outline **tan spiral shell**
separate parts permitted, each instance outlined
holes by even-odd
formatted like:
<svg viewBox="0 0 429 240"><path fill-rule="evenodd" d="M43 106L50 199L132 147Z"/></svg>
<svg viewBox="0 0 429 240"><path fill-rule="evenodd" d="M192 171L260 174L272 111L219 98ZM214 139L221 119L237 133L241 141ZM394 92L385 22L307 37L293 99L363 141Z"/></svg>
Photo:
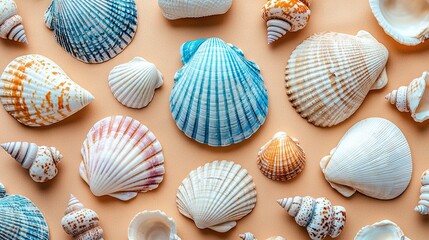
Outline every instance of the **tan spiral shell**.
<svg viewBox="0 0 429 240"><path fill-rule="evenodd" d="M17 15L17 7L14 0L0 0L0 37L6 39L7 39L28 44L27 38L22 23L22 17L19 15Z"/></svg>

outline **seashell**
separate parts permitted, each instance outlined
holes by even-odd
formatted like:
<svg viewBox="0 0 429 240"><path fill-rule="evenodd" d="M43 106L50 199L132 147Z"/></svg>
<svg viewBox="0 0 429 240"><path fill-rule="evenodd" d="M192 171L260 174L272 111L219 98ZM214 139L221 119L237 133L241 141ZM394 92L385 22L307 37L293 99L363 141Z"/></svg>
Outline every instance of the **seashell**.
<svg viewBox="0 0 429 240"><path fill-rule="evenodd" d="M277 200L280 206L286 210L290 216L295 217L295 221L299 226L306 227L308 233L311 239L316 240L321 240L327 237L328 235L333 238L339 236L343 229L346 221L346 209L341 206L333 206L329 200L325 198L319 198L315 199L309 196L304 197L296 196L294 197L281 199Z"/></svg>
<svg viewBox="0 0 429 240"><path fill-rule="evenodd" d="M49 240L49 231L47 223L42 213L32 201L25 197L20 195L10 195L6 193L4 185L0 183L0 239L7 240Z"/></svg>
<svg viewBox="0 0 429 240"><path fill-rule="evenodd" d="M135 57L132 61L115 67L109 74L109 85L112 92L116 99L125 106L132 108L142 108L147 106L151 102L154 95L155 90L163 85L163 77L161 73L154 64L151 63L140 57Z"/></svg>
<svg viewBox="0 0 429 240"><path fill-rule="evenodd" d="M103 240L102 236L103 230L99 225L99 218L96 212L90 209L84 207L84 206L77 198L70 194L70 199L64 216L61 221L61 224L65 232L69 235L73 236L73 239L78 240Z"/></svg>
<svg viewBox="0 0 429 240"><path fill-rule="evenodd" d="M360 30L356 36L338 33L331 33L315 34L303 42L293 51L286 68L286 86L289 99L296 111L309 122L319 127L331 127L349 118L359 107L370 90L383 88L388 82L385 66L388 58L388 50L367 32Z"/></svg>
<svg viewBox="0 0 429 240"><path fill-rule="evenodd" d="M22 142L11 142L7 143L0 144L1 147L21 164L24 169L28 169L30 177L36 182L46 182L52 179L56 176L58 172L57 165L61 160L63 156L61 154L55 147L38 146L34 143Z"/></svg>
<svg viewBox="0 0 429 240"><path fill-rule="evenodd" d="M410 240L410 239L406 237L400 228L394 223L388 220L383 220L383 221L375 223L376 224L366 226L359 231L355 237L354 240Z"/></svg>
<svg viewBox="0 0 429 240"><path fill-rule="evenodd" d="M320 163L324 176L331 186L344 196L349 197L357 191L370 197L386 200L395 198L405 191L410 181L412 173L412 160L409 146L405 137L399 128L391 122L382 118L369 118L359 122L349 129L335 148L331 150L330 154L322 159Z"/></svg>
<svg viewBox="0 0 429 240"><path fill-rule="evenodd" d="M83 160L80 165L80 175L85 182L89 185L92 192L95 196L99 196L108 195L124 201L129 200L137 196L138 192L146 192L157 188L162 181L165 172L164 167L164 157L162 151L162 146L153 133L144 125L130 117L118 116L111 116L103 119L94 124L83 143L81 150Z"/></svg>
<svg viewBox="0 0 429 240"><path fill-rule="evenodd" d="M429 36L429 2L425 0L416 0L412 1L402 0L387 1L377 0L369 0L370 7L379 24L384 30L385 32L399 43L410 46L417 45L424 42Z"/></svg>
<svg viewBox="0 0 429 240"><path fill-rule="evenodd" d="M421 184L422 186L420 190L420 201L418 202L418 206L415 207L415 211L423 215L428 215L429 213L429 169L422 174L421 179Z"/></svg>
<svg viewBox="0 0 429 240"><path fill-rule="evenodd" d="M48 28L54 31L54 35L58 43L75 58L86 63L101 63L110 60L123 51L132 41L137 29L137 12L136 5L134 0L99 0L95 1L79 0L52 0L51 4L45 13L45 23Z"/></svg>
<svg viewBox="0 0 429 240"><path fill-rule="evenodd" d="M244 240L256 240L255 236L251 233L249 232L247 232L243 234L240 234L240 238ZM265 240L286 240L285 238L278 236L274 237L271 237Z"/></svg>
<svg viewBox="0 0 429 240"><path fill-rule="evenodd" d="M310 0L268 0L262 9L262 17L266 22L267 26L268 44L270 44L277 40L283 36L288 32L295 32L300 30L304 28L307 24L310 18Z"/></svg>
<svg viewBox="0 0 429 240"><path fill-rule="evenodd" d="M240 49L217 38L201 39L184 43L181 48L182 61L184 65L175 75L175 83L170 98L170 109L178 127L189 137L199 142L213 146L226 146L243 141L257 131L264 122L268 111L268 95L258 66L245 58L243 53Z"/></svg>
<svg viewBox="0 0 429 240"><path fill-rule="evenodd" d="M423 72L422 76L413 80L407 87L402 86L398 89L393 91L385 96L385 99L396 106L397 109L402 112L411 112L411 115L416 122L422 122L429 119L429 95L426 91L429 87L429 72Z"/></svg>
<svg viewBox="0 0 429 240"><path fill-rule="evenodd" d="M0 83L0 100L7 112L19 122L27 126L35 127L51 125L60 121L72 115L80 110L90 103L94 98L89 92L81 87L71 80L61 68L51 60L40 55L26 55L17 58L8 65L1 76Z"/></svg>
<svg viewBox="0 0 429 240"><path fill-rule="evenodd" d="M134 217L129 226L128 231L128 240L159 240L163 239L167 240L180 240L180 237L176 233L176 225L173 219L169 217L162 211L157 210L155 211L144 211L139 213Z"/></svg>
<svg viewBox="0 0 429 240"><path fill-rule="evenodd" d="M232 4L232 0L158 0L159 7L162 9L164 17L170 20L173 20L183 18L196 18L224 14L230 9Z"/></svg>
<svg viewBox="0 0 429 240"><path fill-rule="evenodd" d="M14 0L0 0L0 38L8 39L11 40L23 43L28 44L27 38L25 32L24 27L22 24L22 17L17 14L18 9L16 4Z"/></svg>
<svg viewBox="0 0 429 240"><path fill-rule="evenodd" d="M247 170L231 161L223 160L205 164L204 166L199 167L195 170L191 171L187 178L184 179L178 190L176 201L180 213L193 220L199 229L203 229L207 228L219 232L226 232L236 226L238 220L249 214L256 205L256 187L252 177L248 174Z"/></svg>
<svg viewBox="0 0 429 240"><path fill-rule="evenodd" d="M297 139L289 137L285 132L277 132L273 138L260 148L257 159L257 163L258 167L264 175L273 180L282 181L290 180L295 177L304 169L305 163L305 154Z"/></svg>

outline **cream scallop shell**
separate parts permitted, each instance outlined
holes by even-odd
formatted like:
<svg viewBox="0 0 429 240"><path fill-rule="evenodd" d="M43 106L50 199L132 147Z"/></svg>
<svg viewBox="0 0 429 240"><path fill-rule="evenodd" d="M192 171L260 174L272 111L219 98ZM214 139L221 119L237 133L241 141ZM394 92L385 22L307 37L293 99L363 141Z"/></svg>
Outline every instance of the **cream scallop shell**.
<svg viewBox="0 0 429 240"><path fill-rule="evenodd" d="M249 214L255 206L256 202L256 188L252 177L241 166L230 161L222 160L224 161L215 161L204 165L191 172L183 181L178 190L176 201L179 211L185 216L193 220L198 228L202 229L209 228L218 232L226 232L236 226L238 220Z"/></svg>
<svg viewBox="0 0 429 240"><path fill-rule="evenodd" d="M139 213L134 217L129 226L128 231L128 240L180 240L180 237L176 233L176 226L175 222L172 218L167 216L164 212L157 210L153 211L149 211L145 210L145 211Z"/></svg>
<svg viewBox="0 0 429 240"><path fill-rule="evenodd" d="M387 77L385 67L388 57L388 50L367 32L361 31L355 36L338 33L326 33L313 35L302 43L293 51L286 68L286 86L289 99L295 109L303 118L317 126L326 127L331 127L349 118L361 105L370 90L383 88L387 82Z"/></svg>
<svg viewBox="0 0 429 240"><path fill-rule="evenodd" d="M429 36L429 2L426 0L372 0L368 0L373 13L381 27L383 28L385 32L398 42L405 45L410 45L410 46L419 44L425 41Z"/></svg>
<svg viewBox="0 0 429 240"><path fill-rule="evenodd" d="M173 20L183 18L196 18L222 14L226 13L230 8L232 4L232 0L158 0L158 3L163 12L164 17L170 20Z"/></svg>
<svg viewBox="0 0 429 240"><path fill-rule="evenodd" d="M388 220L383 220L383 221L375 223L371 225L366 226L359 231L355 237L354 240L410 240L410 239L406 237L400 228L394 223Z"/></svg>
<svg viewBox="0 0 429 240"><path fill-rule="evenodd" d="M124 201L129 200L137 196L138 192L146 192L157 188L162 181L165 172L164 167L164 159L162 151L162 146L153 133L144 125L130 117L116 116L112 116L103 119L99 121L92 127L82 145L81 152L83 159L80 165L80 175L88 184L92 192L95 196L109 195Z"/></svg>
<svg viewBox="0 0 429 240"><path fill-rule="evenodd" d="M331 150L330 154L321 160L320 165L327 181L329 182L331 186L345 196L349 197L357 191L361 193L374 198L386 200L395 198L405 191L411 179L412 171L412 159L409 145L405 137L399 128L391 122L385 119L379 118L369 118L359 122L349 129L335 148Z"/></svg>
<svg viewBox="0 0 429 240"><path fill-rule="evenodd" d="M152 100L156 89L162 86L163 82L163 76L153 63L151 63L140 57L136 57L131 61L113 68L109 75L109 85L112 92L116 99L125 106L132 108L142 108L147 106Z"/></svg>

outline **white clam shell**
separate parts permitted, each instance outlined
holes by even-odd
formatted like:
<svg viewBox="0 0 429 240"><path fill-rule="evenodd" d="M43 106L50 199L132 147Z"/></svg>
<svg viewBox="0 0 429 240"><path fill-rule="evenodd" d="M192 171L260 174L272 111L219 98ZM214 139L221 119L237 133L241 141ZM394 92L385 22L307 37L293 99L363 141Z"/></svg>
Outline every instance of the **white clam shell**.
<svg viewBox="0 0 429 240"><path fill-rule="evenodd" d="M338 33L330 33L316 34L308 38L293 51L286 68L286 86L289 99L296 111L309 122L317 126L330 127L340 123L350 117L361 105L370 90L383 88L388 82L385 67L388 57L388 50L367 32L360 30L356 36Z"/></svg>
<svg viewBox="0 0 429 240"><path fill-rule="evenodd" d="M423 215L428 215L429 213L429 169L428 169L422 174L421 179L421 184L422 186L420 190L420 201L418 202L418 206L415 207L415 211Z"/></svg>
<svg viewBox="0 0 429 240"><path fill-rule="evenodd" d="M183 181L178 190L176 201L179 211L185 216L193 220L198 228L202 229L209 228L218 232L226 232L236 226L238 220L249 214L255 206L256 202L256 188L252 177L241 166L230 161L222 160L224 161L215 161L204 165L191 172Z"/></svg>
<svg viewBox="0 0 429 240"><path fill-rule="evenodd" d="M110 73L108 78L110 89L117 100L124 105L131 108L142 108L147 106L152 100L156 89L162 86L163 82L163 76L153 63L151 63L140 57L135 57L132 61L115 67Z"/></svg>
<svg viewBox="0 0 429 240"><path fill-rule="evenodd" d="M374 198L387 200L395 198L405 191L411 179L412 171L412 159L409 145L405 137L399 128L391 122L382 118L369 118L359 122L350 128L330 154L322 159L320 163L324 176L331 186L343 195L349 197L357 191L361 193Z"/></svg>
<svg viewBox="0 0 429 240"><path fill-rule="evenodd" d="M22 17L17 14L17 8L16 4L14 0L0 0L0 38L8 39L11 40L24 43L28 43L26 35L24 30L24 26L22 24Z"/></svg>
<svg viewBox="0 0 429 240"><path fill-rule="evenodd" d="M413 0L411 1L407 0L368 0L373 13L381 27L383 28L385 32L398 42L402 44L411 46L419 44L425 41L429 36L429 2L425 0Z"/></svg>
<svg viewBox="0 0 429 240"><path fill-rule="evenodd" d="M157 210L155 211L144 211L139 213L134 217L129 226L128 231L128 240L180 240L179 236L176 233L176 225L173 219L169 217L162 211Z"/></svg>
<svg viewBox="0 0 429 240"><path fill-rule="evenodd" d="M388 220L383 220L383 221L375 223L371 225L366 226L359 231L355 237L354 240L410 240L410 239L406 237L400 228L394 223Z"/></svg>
<svg viewBox="0 0 429 240"><path fill-rule="evenodd" d="M158 3L163 12L164 17L168 19L173 20L183 18L196 18L222 14L226 13L230 8L232 4L232 0L158 0Z"/></svg>

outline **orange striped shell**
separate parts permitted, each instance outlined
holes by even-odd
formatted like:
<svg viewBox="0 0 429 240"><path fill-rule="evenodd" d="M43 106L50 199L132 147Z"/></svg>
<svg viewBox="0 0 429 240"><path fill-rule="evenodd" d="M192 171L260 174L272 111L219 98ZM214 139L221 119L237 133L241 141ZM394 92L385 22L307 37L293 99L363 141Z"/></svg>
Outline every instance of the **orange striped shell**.
<svg viewBox="0 0 429 240"><path fill-rule="evenodd" d="M290 180L295 177L304 169L305 163L305 153L299 144L298 140L290 137L284 132L277 132L271 140L266 143L259 151L257 159L257 163L258 167L265 176L273 180L282 181Z"/></svg>

